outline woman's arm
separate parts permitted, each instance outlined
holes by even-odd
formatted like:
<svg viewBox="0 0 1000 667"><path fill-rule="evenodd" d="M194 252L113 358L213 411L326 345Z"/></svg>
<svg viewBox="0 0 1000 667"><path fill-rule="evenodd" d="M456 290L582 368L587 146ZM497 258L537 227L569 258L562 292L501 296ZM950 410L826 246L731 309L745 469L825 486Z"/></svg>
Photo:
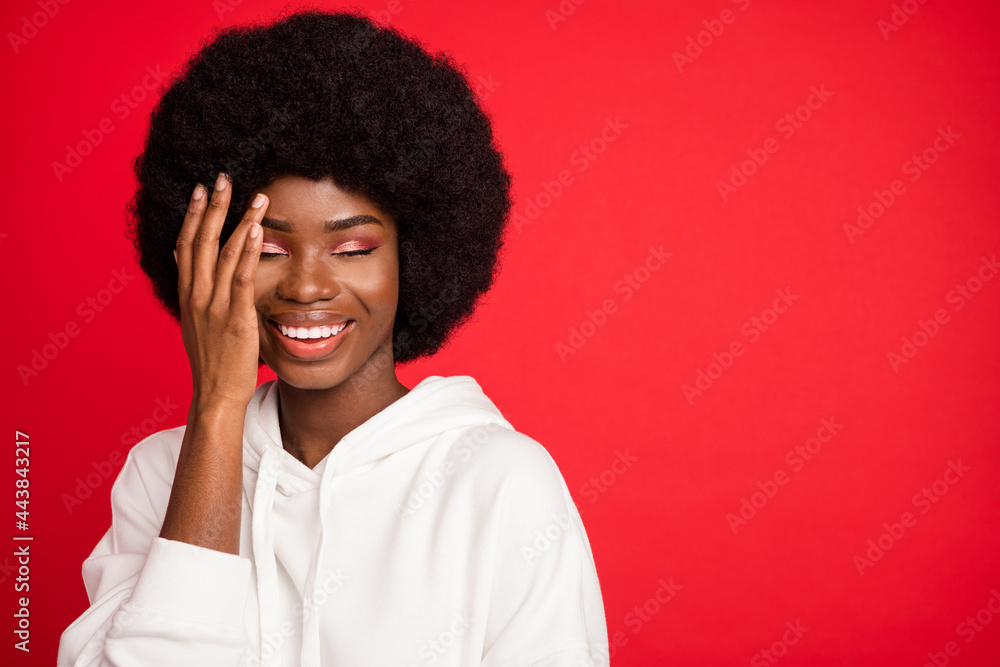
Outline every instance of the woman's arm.
<svg viewBox="0 0 1000 667"><path fill-rule="evenodd" d="M201 547L238 555L240 540L242 464L242 435L246 407L199 410L192 406L180 452L167 510L159 536L166 539L184 542Z"/></svg>
<svg viewBox="0 0 1000 667"><path fill-rule="evenodd" d="M493 466L505 476L497 503L501 507L493 580L482 667L504 667L529 664L533 667L607 667L609 648L605 612L594 558L582 520L556 463L542 445L518 432L497 443L505 461Z"/></svg>
<svg viewBox="0 0 1000 667"><path fill-rule="evenodd" d="M192 372L193 398L161 537L238 555L240 538L243 424L246 408L256 386L259 349L257 313L254 304L254 281L262 235L259 223L266 208L266 196L259 195L220 253L218 248L221 230L229 207L232 186L226 174L219 174L210 200L200 183L194 190L175 248L182 333Z"/></svg>
<svg viewBox="0 0 1000 667"><path fill-rule="evenodd" d="M83 572L91 607L62 634L59 651L59 667L114 667L170 665L236 665L247 647L243 615L250 586L250 560L239 556L242 503L242 435L246 408L255 390L259 347L253 288L261 238L259 223L267 198L258 198L219 253L219 238L229 204L231 183L221 174L210 200L201 184L195 188L177 243L178 285L184 343L192 369L193 399L179 449L163 447L170 437L160 433L133 447L112 491L113 525L84 564Z"/></svg>

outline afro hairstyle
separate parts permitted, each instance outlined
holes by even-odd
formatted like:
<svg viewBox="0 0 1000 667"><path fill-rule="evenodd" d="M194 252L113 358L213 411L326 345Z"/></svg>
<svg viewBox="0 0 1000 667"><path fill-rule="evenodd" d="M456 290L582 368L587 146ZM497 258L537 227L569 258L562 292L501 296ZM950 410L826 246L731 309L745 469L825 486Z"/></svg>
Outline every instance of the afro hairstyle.
<svg viewBox="0 0 1000 667"><path fill-rule="evenodd" d="M393 332L393 360L403 363L436 353L454 331L467 321L498 273L503 231L511 206L511 178L494 140L491 121L468 84L465 69L445 52L433 54L392 28L381 26L357 11L332 13L311 9L287 15L267 26L231 26L216 33L168 82L150 117L144 147L132 163L138 186L128 206L128 236L134 246L138 265L150 279L155 297L175 320L179 321L178 274L173 253L193 188L200 182L211 192L217 174L224 171L233 179L232 199L219 243L225 243L249 206L250 194L283 175L300 175L317 181L329 176L344 191L367 198L396 219L399 238L399 296Z"/></svg>

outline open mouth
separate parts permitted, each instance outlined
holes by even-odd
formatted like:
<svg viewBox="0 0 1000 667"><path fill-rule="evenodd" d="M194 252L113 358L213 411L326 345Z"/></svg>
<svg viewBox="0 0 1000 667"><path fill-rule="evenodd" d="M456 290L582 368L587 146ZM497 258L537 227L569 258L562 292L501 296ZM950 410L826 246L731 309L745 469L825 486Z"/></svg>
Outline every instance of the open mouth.
<svg viewBox="0 0 1000 667"><path fill-rule="evenodd" d="M349 325L352 320L347 320L339 325L318 327L296 327L288 326L272 321L276 328L283 336L305 342L312 340L320 340L329 338L338 335Z"/></svg>
<svg viewBox="0 0 1000 667"><path fill-rule="evenodd" d="M287 355L300 360L317 360L326 358L337 350L346 336L355 328L356 320L347 320L339 324L330 326L298 327L283 325L269 319L267 325L279 346Z"/></svg>

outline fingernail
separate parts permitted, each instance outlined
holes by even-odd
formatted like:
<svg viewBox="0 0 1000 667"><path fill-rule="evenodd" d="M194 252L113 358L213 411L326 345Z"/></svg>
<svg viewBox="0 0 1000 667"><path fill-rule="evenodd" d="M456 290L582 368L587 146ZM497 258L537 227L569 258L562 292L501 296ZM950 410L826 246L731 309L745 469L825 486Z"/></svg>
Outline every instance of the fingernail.
<svg viewBox="0 0 1000 667"><path fill-rule="evenodd" d="M179 263L178 262L178 257L176 249L175 251L174 249L173 254L175 260L175 264Z"/></svg>
<svg viewBox="0 0 1000 667"><path fill-rule="evenodd" d="M202 199L205 193L204 187L200 183L195 186L193 196L194 200L198 200Z"/></svg>
<svg viewBox="0 0 1000 667"><path fill-rule="evenodd" d="M263 194L258 193L254 199L252 203L252 208L258 208L262 206L265 198Z"/></svg>
<svg viewBox="0 0 1000 667"><path fill-rule="evenodd" d="M217 178L215 185L215 190L219 191L223 190L226 186L228 178L226 174L220 172Z"/></svg>
<svg viewBox="0 0 1000 667"><path fill-rule="evenodd" d="M260 233L260 225L257 223L252 223L250 228L249 235L252 238L257 238Z"/></svg>

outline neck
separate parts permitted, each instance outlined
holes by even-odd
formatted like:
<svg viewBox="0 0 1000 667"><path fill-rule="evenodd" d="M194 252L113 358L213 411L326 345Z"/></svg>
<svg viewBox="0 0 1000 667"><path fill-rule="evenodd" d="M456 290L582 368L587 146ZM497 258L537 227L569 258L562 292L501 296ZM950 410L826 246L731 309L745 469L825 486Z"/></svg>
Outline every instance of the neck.
<svg viewBox="0 0 1000 667"><path fill-rule="evenodd" d="M344 436L411 391L397 380L391 347L386 346L378 349L365 365L340 384L326 389L304 389L291 386L278 379L279 424L284 448L310 468L314 468Z"/></svg>

